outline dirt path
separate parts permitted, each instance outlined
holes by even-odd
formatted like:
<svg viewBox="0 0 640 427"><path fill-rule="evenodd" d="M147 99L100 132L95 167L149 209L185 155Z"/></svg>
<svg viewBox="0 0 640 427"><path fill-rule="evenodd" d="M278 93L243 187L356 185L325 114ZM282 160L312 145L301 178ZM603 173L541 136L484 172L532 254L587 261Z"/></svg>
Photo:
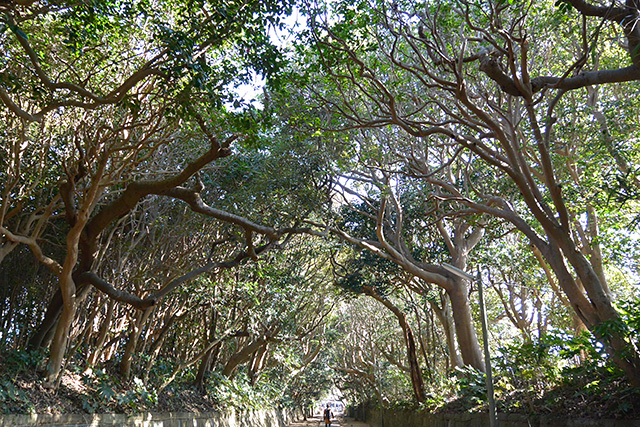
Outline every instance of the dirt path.
<svg viewBox="0 0 640 427"><path fill-rule="evenodd" d="M345 417L339 417L333 421L330 427L371 427L367 424L362 422L355 421L351 418ZM324 423L321 417L311 417L306 421L302 421L291 423L286 427L324 427Z"/></svg>

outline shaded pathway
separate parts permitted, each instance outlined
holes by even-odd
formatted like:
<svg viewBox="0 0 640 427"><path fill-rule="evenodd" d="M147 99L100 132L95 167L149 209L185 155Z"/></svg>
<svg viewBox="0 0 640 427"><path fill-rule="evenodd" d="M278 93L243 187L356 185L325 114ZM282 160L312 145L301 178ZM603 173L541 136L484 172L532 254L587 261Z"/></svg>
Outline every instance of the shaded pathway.
<svg viewBox="0 0 640 427"><path fill-rule="evenodd" d="M353 420L353 418L340 416L332 421L331 427L370 427L369 424ZM324 427L324 422L320 416L310 417L307 421L300 421L292 423L287 425L287 427Z"/></svg>

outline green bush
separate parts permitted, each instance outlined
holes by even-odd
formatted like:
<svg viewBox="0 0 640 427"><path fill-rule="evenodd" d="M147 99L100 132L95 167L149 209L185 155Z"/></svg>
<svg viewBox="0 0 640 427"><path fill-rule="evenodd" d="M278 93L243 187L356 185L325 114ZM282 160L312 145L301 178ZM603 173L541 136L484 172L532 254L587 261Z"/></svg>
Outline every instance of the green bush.
<svg viewBox="0 0 640 427"><path fill-rule="evenodd" d="M16 412L23 413L25 412L30 413L34 411L34 406L30 399L29 395L22 390L17 383L17 378L25 374L32 375L38 371L43 362L43 356L40 352L9 349L3 351L0 360L0 412L5 413Z"/></svg>
<svg viewBox="0 0 640 427"><path fill-rule="evenodd" d="M484 404L487 400L486 378L484 373L477 370L469 366L465 366L456 368L455 374L457 377L457 382L459 389L459 395L463 401L473 406Z"/></svg>
<svg viewBox="0 0 640 427"><path fill-rule="evenodd" d="M0 380L0 409L1 413L8 413L15 411L21 413L26 412L31 414L34 410L33 404L30 400L28 395L14 384L12 380L4 378Z"/></svg>
<svg viewBox="0 0 640 427"><path fill-rule="evenodd" d="M37 371L43 363L44 359L42 352L36 351L31 351L10 349L5 351L0 366L2 366L2 375L11 374L15 377L24 373L32 373Z"/></svg>

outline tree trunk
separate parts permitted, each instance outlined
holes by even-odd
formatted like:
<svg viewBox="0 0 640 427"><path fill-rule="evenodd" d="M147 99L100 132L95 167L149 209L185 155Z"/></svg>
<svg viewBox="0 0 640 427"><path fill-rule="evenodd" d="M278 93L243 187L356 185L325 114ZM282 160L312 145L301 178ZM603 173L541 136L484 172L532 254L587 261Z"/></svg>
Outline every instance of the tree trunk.
<svg viewBox="0 0 640 427"><path fill-rule="evenodd" d="M627 341L620 327L606 328L608 332L604 335L601 331L602 324L606 323L614 326L622 321L590 263L577 248L569 236L559 230L547 235L552 243L539 248L542 254L554 271L559 280L559 284L565 292L573 307L578 315L587 327L604 345L611 358L623 371L631 384L635 386L640 386L640 355L635 347ZM587 295L582 291L573 276L568 271L564 259L571 265L584 289Z"/></svg>
<svg viewBox="0 0 640 427"><path fill-rule="evenodd" d="M71 350L70 355L74 354L84 345L89 345L93 331L93 325L96 318L101 308L104 304L104 301L100 301L99 299L96 299L96 303L88 317L84 322L84 326L81 328L79 324L76 328L78 333L72 335L72 340L77 342L74 348ZM78 304L82 304L82 301L86 296L78 298ZM84 294L88 294L88 290Z"/></svg>
<svg viewBox="0 0 640 427"><path fill-rule="evenodd" d="M364 292L381 303L395 315L403 332L409 366L410 377L415 398L418 403L423 403L426 399L424 384L418 361L415 342L412 331L404 313L390 301L380 295L370 286L363 286Z"/></svg>
<svg viewBox="0 0 640 427"><path fill-rule="evenodd" d="M268 343L253 354L252 362L249 367L248 371L248 375L250 380L250 384L254 387L258 379L267 359L268 351Z"/></svg>
<svg viewBox="0 0 640 427"><path fill-rule="evenodd" d="M206 353L201 362L199 367L198 372L194 381L194 385L200 390L204 390L204 381L206 374L210 371L212 366L216 363L220 349L222 344L218 343L217 345L212 348Z"/></svg>
<svg viewBox="0 0 640 427"><path fill-rule="evenodd" d="M173 325L185 315L184 313L180 314L174 313L165 323L160 332L156 334L155 339L149 347L147 351L148 359L145 365L143 379L145 383L148 381L150 372L153 365L162 348L163 343L168 335Z"/></svg>
<svg viewBox="0 0 640 427"><path fill-rule="evenodd" d="M417 324L417 331L418 329L417 339L420 346L420 350L426 365L426 371L430 380L433 378L433 367L432 367L427 354L425 341L424 339L422 323L420 314L418 310L418 306L411 300L414 308L414 312L416 316Z"/></svg>
<svg viewBox="0 0 640 427"><path fill-rule="evenodd" d="M100 328L97 340L94 344L92 351L87 359L85 371L90 371L96 364L102 354L104 350L104 344L106 340L113 315L115 300L109 299L107 307L107 312Z"/></svg>
<svg viewBox="0 0 640 427"><path fill-rule="evenodd" d="M485 371L484 361L471 315L470 304L468 297L468 288L458 279L459 285L448 291L451 303L457 339L464 364L472 367L482 372Z"/></svg>
<svg viewBox="0 0 640 427"><path fill-rule="evenodd" d="M88 216L88 209L84 208L81 215L78 215L75 223L67 235L66 242L66 254L64 263L58 277L60 290L62 298L62 311L50 348L50 353L49 360L46 371L45 383L50 387L54 387L61 372L62 364L66 351L72 324L75 317L76 307L76 285L73 277L73 273L78 257L78 244L80 237Z"/></svg>
<svg viewBox="0 0 640 427"><path fill-rule="evenodd" d="M153 311L154 307L145 309L144 312L137 312L136 317L132 323L131 327L131 331L124 354L123 354L119 369L122 376L125 381L129 380L131 373L131 367L133 360L133 356L135 352L139 338L146 322Z"/></svg>
<svg viewBox="0 0 640 427"><path fill-rule="evenodd" d="M247 361L251 356L255 352L267 344L266 338L260 338L245 346L230 357L222 372L222 375L231 378L239 365Z"/></svg>
<svg viewBox="0 0 640 427"><path fill-rule="evenodd" d="M46 338L50 331L54 330L58 321L58 319L62 312L63 303L61 290L58 288L51 299L48 305L43 319L33 335L30 338L27 349L32 350L36 350L46 346Z"/></svg>
<svg viewBox="0 0 640 427"><path fill-rule="evenodd" d="M195 380L195 384L197 388L203 390L204 388L204 381L206 374L209 370L212 363L217 358L221 345L219 344L207 351L207 352L203 358L199 367ZM212 307L211 319L209 328L204 330L205 339L204 343L208 343L215 339L218 321L218 313L216 309ZM213 295L215 296L215 290Z"/></svg>
<svg viewBox="0 0 640 427"><path fill-rule="evenodd" d="M462 367L464 364L459 352L455 329L454 321L451 312L449 298L448 294L441 295L442 308L435 303L429 300L429 302L441 325L445 336L446 344L449 354L448 354L450 369L454 369L458 367Z"/></svg>
<svg viewBox="0 0 640 427"><path fill-rule="evenodd" d="M581 318L578 316L571 303L567 298L565 294L562 293L558 287L555 274L546 261L540 249L532 244L531 248L539 264L542 268L553 291L558 298L569 311L575 331L583 330L587 329Z"/></svg>
<svg viewBox="0 0 640 427"><path fill-rule="evenodd" d="M50 354L45 376L45 382L48 387L55 387L60 374L64 357L66 352L70 330L75 316L75 293L76 289L71 272L73 266L67 266L71 262L67 262L65 266L65 270L59 279L59 283L63 301L62 312L56 328L54 336L50 346Z"/></svg>

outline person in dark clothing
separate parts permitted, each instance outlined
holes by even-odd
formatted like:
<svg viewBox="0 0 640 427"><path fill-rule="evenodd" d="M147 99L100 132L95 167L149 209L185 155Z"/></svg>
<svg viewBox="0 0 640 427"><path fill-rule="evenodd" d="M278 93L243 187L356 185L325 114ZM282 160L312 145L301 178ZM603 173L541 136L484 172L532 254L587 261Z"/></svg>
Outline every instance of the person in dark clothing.
<svg viewBox="0 0 640 427"><path fill-rule="evenodd" d="M323 418L324 418L325 427L330 427L332 422L331 419L333 418L333 414L330 408L330 406L328 403L327 406L325 410L324 409L324 414Z"/></svg>

